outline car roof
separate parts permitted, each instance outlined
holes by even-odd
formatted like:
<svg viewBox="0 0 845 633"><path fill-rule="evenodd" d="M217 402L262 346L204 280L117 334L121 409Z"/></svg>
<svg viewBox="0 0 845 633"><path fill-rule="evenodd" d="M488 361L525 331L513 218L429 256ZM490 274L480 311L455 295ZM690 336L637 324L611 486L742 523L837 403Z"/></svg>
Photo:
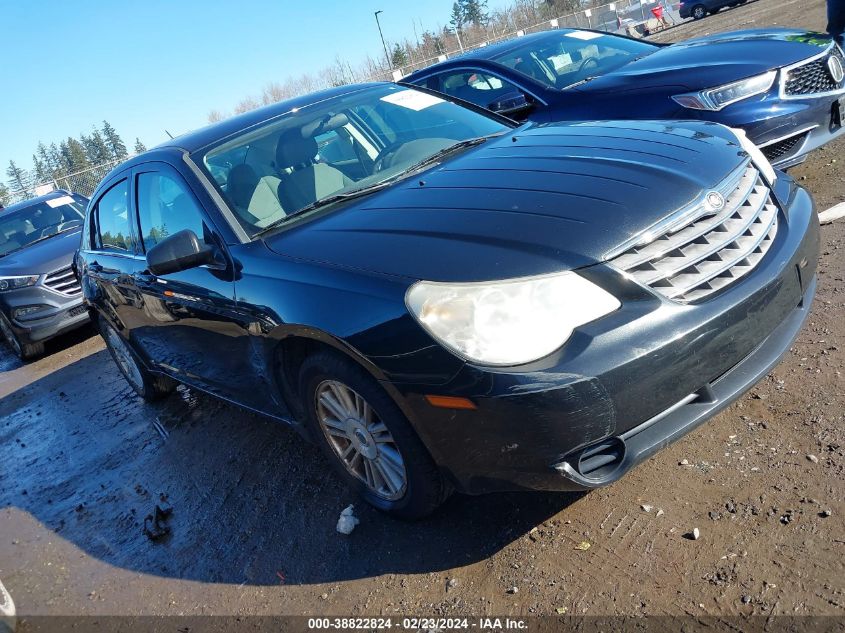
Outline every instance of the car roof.
<svg viewBox="0 0 845 633"><path fill-rule="evenodd" d="M16 211L32 206L36 205L45 201L65 196L71 195L71 192L63 189L57 189L47 194L21 201L0 209L0 215L1 215Z"/></svg>
<svg viewBox="0 0 845 633"><path fill-rule="evenodd" d="M393 85L387 81L362 84L353 84L332 88L285 100L243 113L174 138L159 145L151 151L156 149L175 148L192 153L228 137L264 123L298 108L302 108L316 103L380 86Z"/></svg>
<svg viewBox="0 0 845 633"><path fill-rule="evenodd" d="M528 43L543 40L553 36L578 31L591 31L587 29L554 29L529 34L471 50L451 57L447 60L426 67L409 74L402 80L405 81L416 76L429 73L442 67L447 68L454 64L471 60L486 60L491 61L495 58L509 51L523 46ZM606 35L608 34L602 31L594 31Z"/></svg>

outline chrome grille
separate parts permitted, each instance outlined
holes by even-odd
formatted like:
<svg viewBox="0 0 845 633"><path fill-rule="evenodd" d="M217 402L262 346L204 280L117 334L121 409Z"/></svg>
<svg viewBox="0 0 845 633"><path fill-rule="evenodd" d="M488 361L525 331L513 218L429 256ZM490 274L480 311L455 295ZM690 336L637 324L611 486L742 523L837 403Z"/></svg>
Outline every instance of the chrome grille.
<svg viewBox="0 0 845 633"><path fill-rule="evenodd" d="M63 269L50 273L45 276L44 283L45 286L59 293L69 296L76 296L81 294L81 287L72 269L68 267Z"/></svg>
<svg viewBox="0 0 845 633"><path fill-rule="evenodd" d="M649 287L669 299L680 302L696 301L724 288L751 271L765 255L773 242L777 229L777 208L771 198L771 194L756 168L748 162L725 180L717 190L725 196L725 204L719 212L708 211L703 201L677 215L679 219L657 235L648 237L646 242L637 244L611 260L612 264L631 275L635 280Z"/></svg>
<svg viewBox="0 0 845 633"><path fill-rule="evenodd" d="M834 56L838 58L841 64L845 67L845 56L835 44L829 54L797 66L787 70L784 85L785 95L796 96L817 94L831 92L845 87L845 81L836 81L832 74L828 64L829 58Z"/></svg>

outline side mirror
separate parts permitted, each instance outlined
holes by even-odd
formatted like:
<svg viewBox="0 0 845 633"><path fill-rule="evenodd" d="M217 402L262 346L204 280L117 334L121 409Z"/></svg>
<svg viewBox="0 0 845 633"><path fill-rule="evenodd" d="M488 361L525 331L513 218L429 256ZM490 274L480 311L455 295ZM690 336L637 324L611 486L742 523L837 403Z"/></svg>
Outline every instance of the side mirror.
<svg viewBox="0 0 845 633"><path fill-rule="evenodd" d="M530 110L533 106L524 93L517 91L512 91L498 97L487 105L487 109L505 116L510 116Z"/></svg>
<svg viewBox="0 0 845 633"><path fill-rule="evenodd" d="M214 249L202 243L195 233L187 228L168 237L148 250L146 259L149 271L155 275L164 275L205 265L216 264Z"/></svg>

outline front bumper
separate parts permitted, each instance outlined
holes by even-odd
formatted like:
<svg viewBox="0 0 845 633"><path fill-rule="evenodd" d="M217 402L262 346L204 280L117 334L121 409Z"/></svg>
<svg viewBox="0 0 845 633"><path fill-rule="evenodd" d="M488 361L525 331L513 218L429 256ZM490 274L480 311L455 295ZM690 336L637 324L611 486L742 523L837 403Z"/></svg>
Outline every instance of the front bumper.
<svg viewBox="0 0 845 633"><path fill-rule="evenodd" d="M733 127L739 127L745 130L750 140L760 147L772 164L779 169L784 169L803 162L809 153L845 134L845 122L841 121L837 109L838 100L845 102L845 89L836 93L824 96L810 96L798 98L782 98L777 94L768 95L761 100L755 101L751 99L730 106L719 112L707 113L706 118ZM774 93L778 90L776 83Z"/></svg>
<svg viewBox="0 0 845 633"><path fill-rule="evenodd" d="M436 461L459 490L474 493L513 489L558 490L585 489L607 484L736 400L776 364L792 343L808 313L815 290L815 274L818 251L818 221L809 195L783 174L776 189L781 206L781 227L772 247L754 271L711 298L696 305L680 305L662 299L604 265L580 271L614 292L624 303L620 311L579 329L558 353L517 370L498 370L467 365L443 388L393 384L401 405ZM424 397L424 393L470 397L477 410L434 409Z"/></svg>
<svg viewBox="0 0 845 633"><path fill-rule="evenodd" d="M40 285L24 288L4 293L0 298L2 309L19 341L24 344L43 341L84 325L89 320L88 313L81 296L71 297L54 292ZM42 306L42 310L26 316L15 316L16 310L27 306Z"/></svg>

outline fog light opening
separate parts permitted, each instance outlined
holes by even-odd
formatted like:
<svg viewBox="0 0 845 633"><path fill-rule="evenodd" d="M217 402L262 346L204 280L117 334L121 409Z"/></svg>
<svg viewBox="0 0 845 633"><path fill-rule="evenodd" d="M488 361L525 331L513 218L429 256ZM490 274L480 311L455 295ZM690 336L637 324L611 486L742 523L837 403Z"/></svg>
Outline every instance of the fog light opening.
<svg viewBox="0 0 845 633"><path fill-rule="evenodd" d="M27 306L23 306L15 309L13 313L13 319L24 320L28 318L32 318L39 313L49 309L50 306L44 305L31 305Z"/></svg>
<svg viewBox="0 0 845 633"><path fill-rule="evenodd" d="M624 460L626 448L624 442L619 438L613 437L584 449L579 455L576 466L579 473L586 478L597 480L608 479L621 465Z"/></svg>

